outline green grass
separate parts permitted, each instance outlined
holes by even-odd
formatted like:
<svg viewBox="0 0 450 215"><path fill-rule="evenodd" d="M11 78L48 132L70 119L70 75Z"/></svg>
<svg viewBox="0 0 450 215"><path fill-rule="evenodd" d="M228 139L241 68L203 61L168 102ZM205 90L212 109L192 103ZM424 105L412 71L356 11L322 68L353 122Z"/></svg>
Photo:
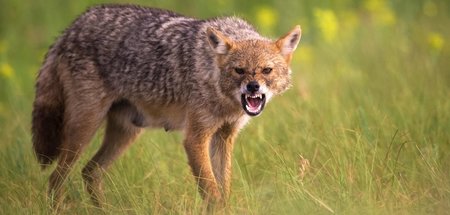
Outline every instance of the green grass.
<svg viewBox="0 0 450 215"><path fill-rule="evenodd" d="M379 214L447 214L450 210L450 58L449 40L450 5L444 1L344 1L337 3L330 1L295 1L289 2L267 1L262 5L252 1L213 1L195 0L190 7L177 1L139 1L146 4L172 9L196 17L236 14L247 18L265 34L272 36L280 35L296 24L301 24L303 31L302 41L293 60L294 86L284 95L276 98L268 105L262 116L252 119L241 133L236 143L233 160L232 195L227 209L230 214ZM0 1L0 214L52 214L46 195L47 181L52 169L41 171L34 157L31 147L30 120L35 76L47 48L62 30L93 1L80 1L65 4L55 1L35 1L25 4L18 1ZM182 145L182 134L159 131L147 131L125 155L116 161L105 177L105 188L108 204L103 210L93 208L83 187L80 171L99 146L101 130L76 167L67 184L67 202L63 212L81 214L104 212L115 214L199 214L202 209L202 201L198 194ZM306 158L310 165L305 172L300 169Z"/></svg>

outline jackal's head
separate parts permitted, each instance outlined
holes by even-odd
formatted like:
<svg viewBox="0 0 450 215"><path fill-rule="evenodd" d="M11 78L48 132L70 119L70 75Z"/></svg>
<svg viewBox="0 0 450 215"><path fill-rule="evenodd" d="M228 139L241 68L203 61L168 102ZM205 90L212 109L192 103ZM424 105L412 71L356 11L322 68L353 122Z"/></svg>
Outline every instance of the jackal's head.
<svg viewBox="0 0 450 215"><path fill-rule="evenodd" d="M289 67L293 52L297 46L301 36L301 31L300 26L297 26L288 33L275 41L271 41L266 39L234 40L226 36L221 32L211 28L207 28L207 38L209 43L216 54L218 66L221 72L219 83L222 93L235 100L237 104L241 104L246 113L251 116L258 116L262 111L266 102L268 102L272 96L283 92L290 87L290 75L291 71Z"/></svg>

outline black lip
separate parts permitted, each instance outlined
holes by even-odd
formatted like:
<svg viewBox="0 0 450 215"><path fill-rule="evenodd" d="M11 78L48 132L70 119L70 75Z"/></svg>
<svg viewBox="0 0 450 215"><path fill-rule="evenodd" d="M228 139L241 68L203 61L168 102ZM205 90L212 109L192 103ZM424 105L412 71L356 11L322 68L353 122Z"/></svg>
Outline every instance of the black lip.
<svg viewBox="0 0 450 215"><path fill-rule="evenodd" d="M241 101L242 107L247 114L251 116L258 116L263 110L265 106L266 101L266 97L265 94L262 94L262 102L261 109L257 112L256 113L250 112L246 109L247 102L245 98L245 95L247 94L242 94L241 97Z"/></svg>

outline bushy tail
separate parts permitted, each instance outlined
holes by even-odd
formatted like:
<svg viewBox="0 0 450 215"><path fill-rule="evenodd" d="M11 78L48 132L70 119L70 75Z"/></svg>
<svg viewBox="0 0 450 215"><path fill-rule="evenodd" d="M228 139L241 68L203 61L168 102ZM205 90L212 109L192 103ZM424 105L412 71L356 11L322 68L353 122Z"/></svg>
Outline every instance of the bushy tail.
<svg viewBox="0 0 450 215"><path fill-rule="evenodd" d="M60 147L62 142L63 130L64 102L63 91L63 87L58 77L59 77L57 70L58 65L57 58L52 49L51 49L47 55L45 62L39 72L36 84L36 92L32 115L32 137L33 147L38 160L41 165L44 168L52 163L57 158L60 153Z"/></svg>

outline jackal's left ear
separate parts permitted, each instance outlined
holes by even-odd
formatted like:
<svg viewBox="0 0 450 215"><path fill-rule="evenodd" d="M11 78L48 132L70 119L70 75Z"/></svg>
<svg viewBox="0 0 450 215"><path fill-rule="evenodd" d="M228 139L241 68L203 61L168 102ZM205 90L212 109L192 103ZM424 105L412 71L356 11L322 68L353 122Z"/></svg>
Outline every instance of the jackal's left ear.
<svg viewBox="0 0 450 215"><path fill-rule="evenodd" d="M210 27L208 27L206 31L207 39L210 45L214 51L218 54L227 54L230 49L232 48L233 44L232 40L227 37L221 33L221 32Z"/></svg>
<svg viewBox="0 0 450 215"><path fill-rule="evenodd" d="M288 33L282 37L280 38L275 42L281 53L286 59L288 63L290 62L292 55L292 54L295 50L300 40L301 36L301 29L299 25L297 25Z"/></svg>

